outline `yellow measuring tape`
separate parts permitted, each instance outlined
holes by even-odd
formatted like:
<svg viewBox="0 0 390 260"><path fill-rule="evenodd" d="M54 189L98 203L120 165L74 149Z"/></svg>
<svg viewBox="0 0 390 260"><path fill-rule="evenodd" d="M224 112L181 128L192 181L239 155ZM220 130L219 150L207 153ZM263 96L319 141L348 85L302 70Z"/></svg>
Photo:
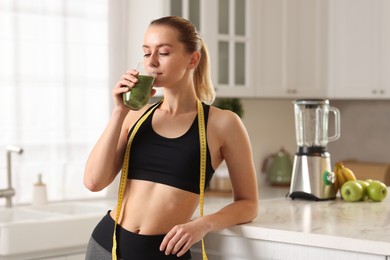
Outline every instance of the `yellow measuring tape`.
<svg viewBox="0 0 390 260"><path fill-rule="evenodd" d="M115 222L113 234L112 259L117 260L116 250L117 248L116 230L120 215L121 211L124 192L126 187L128 171L128 164L130 156L130 147L136 133L139 129L142 124L147 118L162 102L162 100L156 104L145 114L144 114L136 124L129 138L126 148L120 181L118 193L117 210L116 208ZM198 123L200 144L200 216L203 217L204 197L205 178L206 170L206 136L203 107L201 102L197 100L198 119ZM207 260L208 259L205 251L204 240L202 238L202 254L203 260Z"/></svg>
<svg viewBox="0 0 390 260"><path fill-rule="evenodd" d="M198 100L197 104L198 116L198 127L199 131L200 149L200 203L199 207L200 217L203 217L204 197L205 182L206 168L206 134L204 118L204 113L202 103ZM208 258L205 249L204 240L202 237L202 256L203 260L208 260Z"/></svg>

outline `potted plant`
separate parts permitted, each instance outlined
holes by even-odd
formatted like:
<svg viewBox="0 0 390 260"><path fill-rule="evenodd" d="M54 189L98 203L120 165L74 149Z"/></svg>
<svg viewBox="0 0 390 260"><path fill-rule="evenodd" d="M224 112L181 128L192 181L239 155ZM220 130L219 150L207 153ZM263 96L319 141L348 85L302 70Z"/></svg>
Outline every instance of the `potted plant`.
<svg viewBox="0 0 390 260"><path fill-rule="evenodd" d="M230 110L237 114L240 118L242 118L244 114L244 112L242 104L240 99L238 98L218 98L217 101L216 106L221 109Z"/></svg>

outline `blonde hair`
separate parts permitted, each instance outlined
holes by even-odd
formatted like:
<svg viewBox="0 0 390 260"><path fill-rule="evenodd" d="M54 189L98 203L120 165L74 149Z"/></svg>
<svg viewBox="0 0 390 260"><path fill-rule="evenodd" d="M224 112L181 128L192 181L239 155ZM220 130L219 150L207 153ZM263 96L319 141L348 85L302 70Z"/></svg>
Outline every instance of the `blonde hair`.
<svg viewBox="0 0 390 260"><path fill-rule="evenodd" d="M185 48L188 53L192 53L199 50L201 56L198 64L195 69L194 76L193 80L197 97L203 102L207 104L213 103L215 96L215 91L211 79L209 56L208 50L206 45L199 35L195 27L192 23L185 19L181 17L177 16L167 16L152 21L149 25L164 25L169 26L175 29L179 32L179 36L178 40L184 44Z"/></svg>

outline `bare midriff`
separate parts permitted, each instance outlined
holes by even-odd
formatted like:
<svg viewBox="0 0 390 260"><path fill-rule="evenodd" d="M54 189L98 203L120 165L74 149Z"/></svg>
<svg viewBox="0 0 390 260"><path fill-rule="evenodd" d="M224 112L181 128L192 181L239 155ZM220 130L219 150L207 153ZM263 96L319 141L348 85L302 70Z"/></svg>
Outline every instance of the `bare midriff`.
<svg viewBox="0 0 390 260"><path fill-rule="evenodd" d="M190 221L192 216L198 205L199 201L199 195L197 194L166 185L147 181L131 179L127 181L126 189L124 195L122 209L118 223L123 228L131 232L146 235L159 235L168 233L171 228L178 224L182 224ZM116 207L109 213L114 220L115 218Z"/></svg>

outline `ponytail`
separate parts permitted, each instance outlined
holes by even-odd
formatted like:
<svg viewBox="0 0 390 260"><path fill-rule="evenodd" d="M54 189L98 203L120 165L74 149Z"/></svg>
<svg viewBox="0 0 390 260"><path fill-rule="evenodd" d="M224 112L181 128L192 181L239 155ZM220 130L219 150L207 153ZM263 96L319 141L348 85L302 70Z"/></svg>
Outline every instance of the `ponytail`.
<svg viewBox="0 0 390 260"><path fill-rule="evenodd" d="M207 104L212 104L215 99L215 92L211 78L211 72L210 68L209 55L207 47L202 39L200 39L201 43L200 50L201 57L194 74L194 82L196 94L199 99Z"/></svg>

